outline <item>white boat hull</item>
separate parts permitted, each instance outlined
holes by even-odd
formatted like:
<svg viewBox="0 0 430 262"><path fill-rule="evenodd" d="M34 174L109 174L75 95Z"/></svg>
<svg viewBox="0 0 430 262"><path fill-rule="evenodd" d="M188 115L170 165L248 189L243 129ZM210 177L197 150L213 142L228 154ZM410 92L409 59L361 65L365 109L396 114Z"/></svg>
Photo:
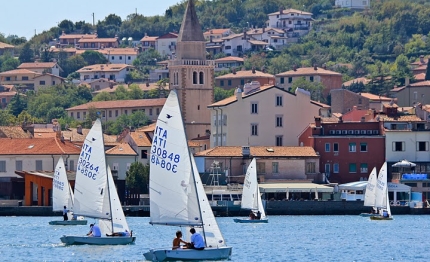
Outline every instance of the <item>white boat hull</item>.
<svg viewBox="0 0 430 262"><path fill-rule="evenodd" d="M232 247L222 247L218 248L205 248L204 250L184 249L178 249L174 250L168 249L163 249L151 250L144 254L145 260L156 261L170 261L183 260L187 261L194 260L224 260L229 258L232 251Z"/></svg>
<svg viewBox="0 0 430 262"><path fill-rule="evenodd" d="M51 221L50 220L49 225L87 225L87 220L69 220L65 221Z"/></svg>
<svg viewBox="0 0 430 262"><path fill-rule="evenodd" d="M234 222L239 223L268 223L268 219L234 219Z"/></svg>
<svg viewBox="0 0 430 262"><path fill-rule="evenodd" d="M61 242L67 245L81 245L85 244L92 245L125 245L133 243L135 241L135 237L124 237L120 236L110 237L100 237L78 236L69 236L63 235L65 236L61 237Z"/></svg>

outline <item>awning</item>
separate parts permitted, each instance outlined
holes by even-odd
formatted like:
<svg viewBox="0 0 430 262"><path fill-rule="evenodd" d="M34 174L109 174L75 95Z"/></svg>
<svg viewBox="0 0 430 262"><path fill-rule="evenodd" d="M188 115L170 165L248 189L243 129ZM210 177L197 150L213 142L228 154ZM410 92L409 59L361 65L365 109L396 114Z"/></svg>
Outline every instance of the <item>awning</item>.
<svg viewBox="0 0 430 262"><path fill-rule="evenodd" d="M344 184L339 185L339 190L353 190L364 191L366 188L368 181L358 181L356 182L352 182ZM411 187L403 184L395 183L388 182L388 191L391 192L411 192Z"/></svg>
<svg viewBox="0 0 430 262"><path fill-rule="evenodd" d="M315 188L316 188L318 192L325 193L333 193L334 188L332 187L317 184L309 183L266 183L262 184L259 184L260 190L260 192L265 193L286 193L288 189L289 194L290 193L299 192L309 193L310 191L315 192Z"/></svg>

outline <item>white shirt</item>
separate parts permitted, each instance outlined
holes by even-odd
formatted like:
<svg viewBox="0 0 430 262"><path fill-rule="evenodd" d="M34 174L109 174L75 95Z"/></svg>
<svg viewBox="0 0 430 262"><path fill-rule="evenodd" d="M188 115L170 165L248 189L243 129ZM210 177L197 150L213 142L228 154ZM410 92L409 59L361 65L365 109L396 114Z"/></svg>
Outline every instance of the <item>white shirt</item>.
<svg viewBox="0 0 430 262"><path fill-rule="evenodd" d="M195 248L201 248L205 247L205 243L202 236L197 232L193 234L192 234L191 238L191 242L193 243Z"/></svg>

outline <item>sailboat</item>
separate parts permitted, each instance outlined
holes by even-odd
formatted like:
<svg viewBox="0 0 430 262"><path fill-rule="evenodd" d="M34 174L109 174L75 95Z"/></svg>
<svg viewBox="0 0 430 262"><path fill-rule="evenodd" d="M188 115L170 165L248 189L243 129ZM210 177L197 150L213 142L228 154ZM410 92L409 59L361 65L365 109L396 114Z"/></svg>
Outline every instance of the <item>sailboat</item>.
<svg viewBox="0 0 430 262"><path fill-rule="evenodd" d="M53 179L53 188L52 192L53 202L53 211L62 211L64 206L68 207L69 211L68 216L70 220L64 221L57 220L48 222L51 225L86 225L87 221L83 217L79 217L76 219L72 219L73 203L73 192L68 181L64 161L62 157L60 157L57 163Z"/></svg>
<svg viewBox="0 0 430 262"><path fill-rule="evenodd" d="M379 173L376 187L375 202L375 207L379 209L379 215L370 217L371 220L392 220L393 218L391 214L391 212L388 195L387 171L387 163L385 162L381 168Z"/></svg>
<svg viewBox="0 0 430 262"><path fill-rule="evenodd" d="M227 246L216 221L208 200L193 156L189 150L178 98L175 90L172 89L158 118L151 148L150 169L150 225L163 225L188 228L193 227L202 235L205 242L205 250L185 249L180 248L174 250L170 247L162 249L151 249L143 255L148 260L156 261L175 260L217 260L228 259L232 251L232 247Z"/></svg>
<svg viewBox="0 0 430 262"><path fill-rule="evenodd" d="M377 210L375 206L376 197L377 177L377 173L376 168L375 166L369 176L368 182L366 188L364 199L364 206L371 207L372 207L373 212L371 213L361 213L360 216L367 217L374 216L378 215Z"/></svg>
<svg viewBox="0 0 430 262"><path fill-rule="evenodd" d="M65 236L61 237L61 241L66 244L118 245L129 244L135 242L135 237L130 234L130 236L121 236L109 237L105 234L111 235L115 232L131 232L128 226L115 186L110 167L106 164L102 127L100 119L97 119L93 125L84 142L79 158L75 184L74 214L98 219L99 225L102 235L101 237L81 236Z"/></svg>
<svg viewBox="0 0 430 262"><path fill-rule="evenodd" d="M253 219L249 218L245 219L234 219L234 222L239 223L268 223L268 222L262 202L259 188L257 180L256 159L254 158L251 162L247 170L243 187L242 199L241 204L241 208L249 210L254 213L259 212L260 214L260 219Z"/></svg>

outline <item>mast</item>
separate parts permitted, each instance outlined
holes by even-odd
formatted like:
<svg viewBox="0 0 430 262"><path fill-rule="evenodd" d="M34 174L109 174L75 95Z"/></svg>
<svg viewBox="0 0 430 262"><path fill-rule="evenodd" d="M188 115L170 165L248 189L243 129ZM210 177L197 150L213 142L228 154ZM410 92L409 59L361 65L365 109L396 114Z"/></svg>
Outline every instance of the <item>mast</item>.
<svg viewBox="0 0 430 262"><path fill-rule="evenodd" d="M108 164L107 164L105 151L104 151L103 150L104 156L105 160L105 164L106 164L104 168L105 168L106 173L107 191L109 202L110 217L111 225L111 232L113 235L114 227L112 212L112 208L110 190L109 179ZM101 138L103 143L103 149L104 150L104 141L103 128L100 129L102 130L101 134ZM100 126L102 127L102 125Z"/></svg>

